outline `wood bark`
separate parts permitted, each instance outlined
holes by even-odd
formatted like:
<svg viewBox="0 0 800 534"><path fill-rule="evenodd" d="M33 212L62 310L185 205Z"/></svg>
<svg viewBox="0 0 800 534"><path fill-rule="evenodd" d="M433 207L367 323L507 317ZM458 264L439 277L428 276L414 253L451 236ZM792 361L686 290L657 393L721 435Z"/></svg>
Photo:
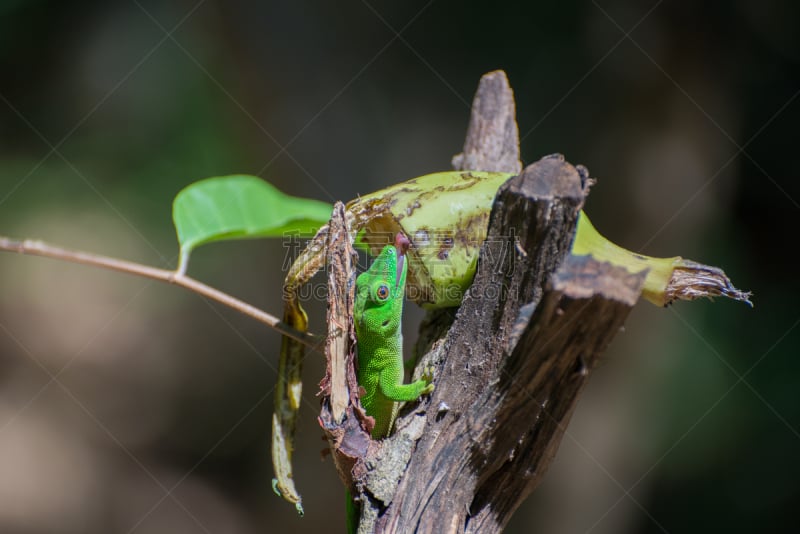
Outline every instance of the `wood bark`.
<svg viewBox="0 0 800 534"><path fill-rule="evenodd" d="M419 366L434 367L436 389L430 397L404 407L391 437L381 441L365 440L363 414L349 408L343 421L332 416L331 407L337 403L325 399L320 420L327 432L342 478L362 504L359 532L496 532L502 529L521 502L534 490L549 466L580 394L598 357L615 335L640 294L643 277L587 258L569 256L576 221L591 182L586 168L570 165L560 154L546 157L520 171L518 131L514 117L514 99L504 73L498 71L484 75L476 95L464 152L453 159L457 168L520 172L499 190L490 215L488 236L481 249L475 279L459 309L431 312L422 326L417 346ZM336 394L326 382L326 393Z"/></svg>

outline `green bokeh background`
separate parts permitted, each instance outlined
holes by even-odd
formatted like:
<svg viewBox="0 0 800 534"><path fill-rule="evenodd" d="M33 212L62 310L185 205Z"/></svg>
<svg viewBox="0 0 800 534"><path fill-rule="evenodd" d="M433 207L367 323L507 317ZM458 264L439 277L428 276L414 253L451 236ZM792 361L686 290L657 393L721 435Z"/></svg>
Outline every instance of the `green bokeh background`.
<svg viewBox="0 0 800 534"><path fill-rule="evenodd" d="M739 287L754 290L755 309L727 301L679 303L665 311L640 303L602 359L545 481L513 518L509 533L791 532L796 525L800 472L800 339L795 221L800 209L796 156L800 103L800 8L793 2L505 2L315 2L129 1L77 3L21 0L0 2L0 235L35 238L163 267L175 267L178 251L170 219L171 198L186 184L205 177L233 173L259 174L290 194L330 201L348 199L410 177L445 169L463 141L472 96L481 73L504 68L515 91L526 163L558 151L599 178L586 207L598 229L621 245L651 255L681 255L723 267ZM296 453L297 482L308 514L301 519L270 491L269 425L279 337L258 324L179 289L117 274L8 253L0 255L0 533L299 532L341 531L343 495L330 460L322 461L315 392L323 369L318 357L309 356ZM277 314L286 256L297 251L276 240L216 244L194 252L190 274ZM408 306L406 340L411 340L422 313ZM314 331L324 326L324 307L309 302Z"/></svg>

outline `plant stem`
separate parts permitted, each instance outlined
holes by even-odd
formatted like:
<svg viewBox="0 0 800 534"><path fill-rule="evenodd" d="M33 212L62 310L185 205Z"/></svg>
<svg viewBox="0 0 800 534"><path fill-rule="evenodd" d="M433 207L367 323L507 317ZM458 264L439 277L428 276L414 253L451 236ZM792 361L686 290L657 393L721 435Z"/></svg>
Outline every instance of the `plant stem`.
<svg viewBox="0 0 800 534"><path fill-rule="evenodd" d="M128 261L80 251L66 249L35 240L17 240L0 236L0 250L44 257L103 268L177 285L234 309L274 329L280 333L296 340L319 352L320 341L315 335L297 331L270 314L230 295L196 280L177 271L166 270Z"/></svg>

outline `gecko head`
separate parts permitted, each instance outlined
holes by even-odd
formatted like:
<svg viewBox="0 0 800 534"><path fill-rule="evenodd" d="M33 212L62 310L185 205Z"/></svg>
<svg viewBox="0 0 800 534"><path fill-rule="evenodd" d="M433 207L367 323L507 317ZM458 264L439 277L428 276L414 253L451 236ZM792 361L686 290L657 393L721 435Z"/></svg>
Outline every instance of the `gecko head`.
<svg viewBox="0 0 800 534"><path fill-rule="evenodd" d="M406 259L406 253L410 246L409 239L399 232L395 239L395 245L386 245L367 271L358 276L356 283L356 294L355 313L357 330L363 332L365 328L374 333L389 335L396 331L400 325L408 265Z"/></svg>

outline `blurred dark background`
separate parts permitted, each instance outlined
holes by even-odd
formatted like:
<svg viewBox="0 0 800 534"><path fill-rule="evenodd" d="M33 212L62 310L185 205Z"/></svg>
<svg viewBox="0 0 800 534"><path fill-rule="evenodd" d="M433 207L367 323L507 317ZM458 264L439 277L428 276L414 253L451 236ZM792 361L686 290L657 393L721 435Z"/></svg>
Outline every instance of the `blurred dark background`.
<svg viewBox="0 0 800 534"><path fill-rule="evenodd" d="M175 266L177 247L170 219L171 198L184 186L203 177L240 172L258 174L291 194L327 200L347 199L417 175L445 169L463 141L473 92L482 73L502 67L515 90L526 163L555 151L587 166L598 180L586 207L597 227L617 243L649 255L688 257L723 267L739 287L754 290L755 309L729 301L680 303L666 310L640 303L596 370L546 480L515 516L507 531L561 533L788 532L796 529L800 471L800 318L795 247L800 196L795 155L800 114L800 8L794 2L502 2L381 2L99 1L7 0L0 4L0 235L33 238L164 267ZM0 533L233 533L341 531L344 497L331 462L319 460L324 445L316 418L320 358L309 356L295 460L307 515L302 519L270 489L269 428L279 337L253 321L176 288L86 267L0 253ZM276 314L286 250L278 240L219 244L197 250L190 274ZM309 303L314 332L325 325L322 305ZM410 342L421 313L408 306L406 340Z"/></svg>

